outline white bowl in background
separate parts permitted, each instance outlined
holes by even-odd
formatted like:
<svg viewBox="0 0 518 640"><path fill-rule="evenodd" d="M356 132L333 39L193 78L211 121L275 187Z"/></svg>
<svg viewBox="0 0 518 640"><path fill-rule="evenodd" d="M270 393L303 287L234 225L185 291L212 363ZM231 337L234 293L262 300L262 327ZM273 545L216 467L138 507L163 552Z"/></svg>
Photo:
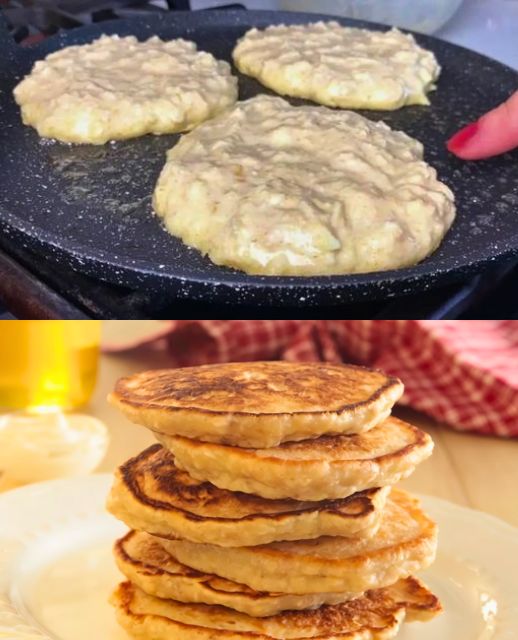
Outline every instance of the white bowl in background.
<svg viewBox="0 0 518 640"><path fill-rule="evenodd" d="M429 34L438 30L452 17L461 5L463 0L321 0L317 1L307 0L278 0L279 9L286 10L315 12L366 20L392 25Z"/></svg>

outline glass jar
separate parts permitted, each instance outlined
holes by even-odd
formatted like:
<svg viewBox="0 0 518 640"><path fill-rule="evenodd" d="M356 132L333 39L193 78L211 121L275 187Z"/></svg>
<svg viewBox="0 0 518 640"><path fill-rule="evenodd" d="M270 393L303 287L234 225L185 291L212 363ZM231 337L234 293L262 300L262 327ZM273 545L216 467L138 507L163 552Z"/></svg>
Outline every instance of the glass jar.
<svg viewBox="0 0 518 640"><path fill-rule="evenodd" d="M100 321L36 321L6 320L0 322L0 409L72 409L84 404L90 399L96 382L101 328Z"/></svg>

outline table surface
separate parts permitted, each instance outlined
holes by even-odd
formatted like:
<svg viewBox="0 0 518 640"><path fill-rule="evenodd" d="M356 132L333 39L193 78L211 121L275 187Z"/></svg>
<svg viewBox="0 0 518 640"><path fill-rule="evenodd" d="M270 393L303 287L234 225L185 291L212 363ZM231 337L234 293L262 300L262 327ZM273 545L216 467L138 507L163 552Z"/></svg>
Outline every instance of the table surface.
<svg viewBox="0 0 518 640"><path fill-rule="evenodd" d="M435 441L435 450L433 456L421 465L410 478L402 482L401 486L415 492L432 495L497 516L518 527L518 440L507 440L458 433L447 427L436 423L428 417L405 408L395 410L398 415L429 432ZM116 466L154 442L154 438L147 429L131 423L106 402L106 397L118 377L144 369L167 366L167 354L141 354L107 355L102 356L98 383L94 397L85 411L105 421L110 432L111 443L107 454L98 471L112 472Z"/></svg>

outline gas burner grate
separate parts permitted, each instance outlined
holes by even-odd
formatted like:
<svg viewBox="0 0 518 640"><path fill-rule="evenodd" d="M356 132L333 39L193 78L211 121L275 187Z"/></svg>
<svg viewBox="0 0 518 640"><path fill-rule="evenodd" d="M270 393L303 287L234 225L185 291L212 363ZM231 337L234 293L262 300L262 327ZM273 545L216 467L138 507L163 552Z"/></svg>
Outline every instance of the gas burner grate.
<svg viewBox="0 0 518 640"><path fill-rule="evenodd" d="M3 275L0 297L0 316L3 310L2 304L19 319L80 319L91 318L114 319L156 319L201 317L224 318L312 318L440 319L518 318L518 302L515 293L518 276L518 264L500 265L482 275L474 276L471 280L426 292L416 296L343 305L335 307L299 308L252 307L193 302L165 294L159 297L144 291L135 291L99 281L69 270L59 269L47 258L20 247L9 246L9 254L3 251L2 240L0 236L0 271Z"/></svg>
<svg viewBox="0 0 518 640"><path fill-rule="evenodd" d="M54 34L62 29L67 29L113 19L137 17L149 13L191 9L190 0L36 0L0 0L0 6L10 26L10 33L17 43L32 44ZM240 4L224 4L216 8L245 8Z"/></svg>

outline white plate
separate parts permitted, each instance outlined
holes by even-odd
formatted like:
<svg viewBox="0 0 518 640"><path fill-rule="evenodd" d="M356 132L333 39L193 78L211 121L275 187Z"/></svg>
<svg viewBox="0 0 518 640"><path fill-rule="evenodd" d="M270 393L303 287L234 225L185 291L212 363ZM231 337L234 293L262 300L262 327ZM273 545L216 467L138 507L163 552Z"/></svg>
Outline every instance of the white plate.
<svg viewBox="0 0 518 640"><path fill-rule="evenodd" d="M25 487L0 495L0 637L12 640L127 640L127 636L117 625L107 600L119 577L111 557L112 541L126 529L104 511L104 502L112 479L107 474L82 478L58 480ZM441 597L445 612L429 624L416 623L405 625L399 640L518 640L518 530L495 518L430 497L423 497L424 507L440 525L439 555L436 563L423 574L425 581Z"/></svg>

